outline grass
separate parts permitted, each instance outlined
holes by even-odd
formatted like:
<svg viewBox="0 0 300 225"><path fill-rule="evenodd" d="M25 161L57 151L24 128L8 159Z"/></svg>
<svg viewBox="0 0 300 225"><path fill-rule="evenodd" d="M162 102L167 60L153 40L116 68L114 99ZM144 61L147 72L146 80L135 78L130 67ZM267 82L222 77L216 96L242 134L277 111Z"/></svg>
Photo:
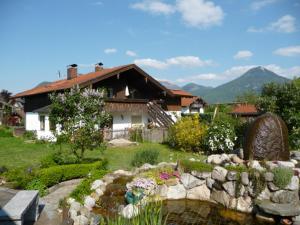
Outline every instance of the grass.
<svg viewBox="0 0 300 225"><path fill-rule="evenodd" d="M175 162L178 160L193 158L198 159L203 159L204 156L197 154L178 151L175 151L166 145L159 144L153 143L142 143L137 146L125 147L108 148L103 152L99 149L92 151L87 150L85 153L85 157L91 159L95 159L104 157L109 161L108 170L125 169L131 169L132 167L131 162L136 152L149 148L158 150L160 154L158 160L159 162L164 161L168 162L172 161ZM27 143L24 139L20 138L10 137L0 137L0 166L5 166L9 169L30 166L39 164L42 158L43 158L53 151L59 147L52 144L42 143ZM67 146L63 146L63 148L67 148Z"/></svg>

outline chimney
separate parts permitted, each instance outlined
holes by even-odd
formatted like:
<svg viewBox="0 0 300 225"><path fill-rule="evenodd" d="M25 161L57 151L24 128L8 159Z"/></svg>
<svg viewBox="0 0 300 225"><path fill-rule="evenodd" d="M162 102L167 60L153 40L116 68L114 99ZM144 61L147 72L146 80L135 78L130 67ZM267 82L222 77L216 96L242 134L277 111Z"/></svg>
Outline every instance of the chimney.
<svg viewBox="0 0 300 225"><path fill-rule="evenodd" d="M67 79L70 80L77 77L77 64L70 64L72 65L68 65L67 70Z"/></svg>
<svg viewBox="0 0 300 225"><path fill-rule="evenodd" d="M100 63L95 64L95 72L103 70L103 63L100 62Z"/></svg>

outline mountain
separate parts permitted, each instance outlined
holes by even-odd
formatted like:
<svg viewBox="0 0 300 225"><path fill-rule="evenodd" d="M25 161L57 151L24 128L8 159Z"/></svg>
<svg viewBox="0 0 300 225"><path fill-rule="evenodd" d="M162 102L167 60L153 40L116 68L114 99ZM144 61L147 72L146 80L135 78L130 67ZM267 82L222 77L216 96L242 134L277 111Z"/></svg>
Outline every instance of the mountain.
<svg viewBox="0 0 300 225"><path fill-rule="evenodd" d="M199 85L195 83L189 83L185 85L180 88L182 89L193 94L194 95L198 96L202 96L206 95L209 91L213 89L212 87L202 86L204 85Z"/></svg>
<svg viewBox="0 0 300 225"><path fill-rule="evenodd" d="M231 102L235 100L236 96L240 95L246 92L251 91L258 93L260 93L263 85L270 82L279 83L283 83L289 81L289 79L283 77L263 67L259 66L249 70L239 77L229 82L219 86L211 90L202 97L209 103L214 103Z"/></svg>
<svg viewBox="0 0 300 225"><path fill-rule="evenodd" d="M51 83L53 82L44 81L40 83L35 87L38 87L46 85Z"/></svg>
<svg viewBox="0 0 300 225"><path fill-rule="evenodd" d="M159 81L162 85L169 89L177 90L182 88L180 87L179 86L168 81Z"/></svg>

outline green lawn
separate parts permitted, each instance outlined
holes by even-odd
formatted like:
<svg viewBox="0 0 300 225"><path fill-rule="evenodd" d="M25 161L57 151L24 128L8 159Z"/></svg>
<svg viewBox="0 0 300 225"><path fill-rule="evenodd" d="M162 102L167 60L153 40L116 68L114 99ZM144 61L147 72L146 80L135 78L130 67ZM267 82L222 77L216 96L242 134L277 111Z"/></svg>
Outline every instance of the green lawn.
<svg viewBox="0 0 300 225"><path fill-rule="evenodd" d="M22 138L18 138L10 137L4 138L0 137L0 166L5 166L9 168L13 168L25 166L29 166L38 164L41 159L45 156L53 151L56 147L51 144L37 143L26 143ZM168 146L160 144L148 143L144 143L137 146L122 148L107 148L103 153L101 150L97 149L93 151L86 151L85 157L90 158L97 158L104 157L108 159L109 163L109 170L124 169L130 169L131 167L130 162L134 155L134 153L142 149L149 148L155 148L159 150L160 154L159 161L164 161L168 162L173 161L175 162L178 159L197 158L195 159L203 158L203 156L196 154L177 151L172 150ZM68 146L64 146L65 149Z"/></svg>

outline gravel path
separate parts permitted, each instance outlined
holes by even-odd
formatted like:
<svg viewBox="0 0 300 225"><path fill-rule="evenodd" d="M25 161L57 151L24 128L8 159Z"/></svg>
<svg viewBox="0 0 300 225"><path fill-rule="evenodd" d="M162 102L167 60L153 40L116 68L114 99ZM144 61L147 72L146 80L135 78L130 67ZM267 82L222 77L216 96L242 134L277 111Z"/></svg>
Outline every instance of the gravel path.
<svg viewBox="0 0 300 225"><path fill-rule="evenodd" d="M61 224L62 220L62 215L58 211L59 200L64 198L68 196L76 187L79 183L80 183L81 179L75 179L77 180L72 180L64 182L56 186L58 188L52 188L53 191L49 194L40 199L40 205L44 205L44 207L38 220L34 225L57 225Z"/></svg>

